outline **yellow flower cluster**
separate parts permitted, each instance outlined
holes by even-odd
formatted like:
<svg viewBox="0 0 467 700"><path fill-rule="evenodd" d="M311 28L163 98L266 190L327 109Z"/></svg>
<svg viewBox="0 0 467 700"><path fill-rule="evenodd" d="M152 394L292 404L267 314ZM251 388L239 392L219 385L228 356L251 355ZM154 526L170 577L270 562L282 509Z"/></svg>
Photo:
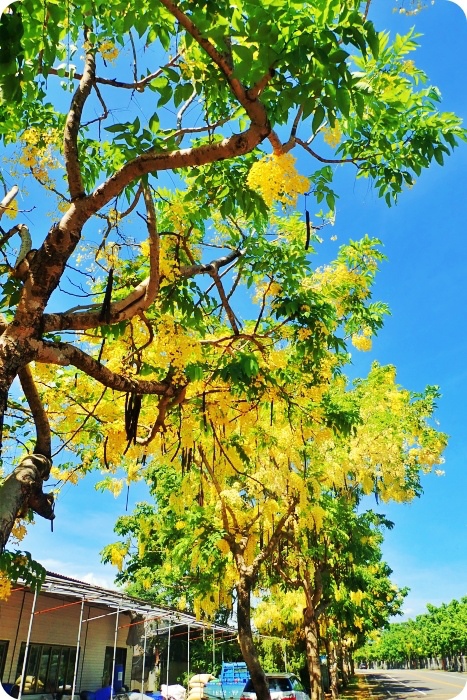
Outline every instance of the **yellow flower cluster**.
<svg viewBox="0 0 467 700"><path fill-rule="evenodd" d="M27 529L23 523L19 521L16 521L11 531L11 536L18 542L22 541L27 533Z"/></svg>
<svg viewBox="0 0 467 700"><path fill-rule="evenodd" d="M402 72L407 73L405 74L412 75L415 71L416 67L414 61L412 60L406 60L402 65L402 69L401 67Z"/></svg>
<svg viewBox="0 0 467 700"><path fill-rule="evenodd" d="M67 200L63 199L57 204L57 208L60 212L64 213L69 210L70 204Z"/></svg>
<svg viewBox="0 0 467 700"><path fill-rule="evenodd" d="M351 339L352 343L357 349L365 352L371 350L372 346L372 342L371 338L372 332L370 328L366 327L360 334L354 334Z"/></svg>
<svg viewBox="0 0 467 700"><path fill-rule="evenodd" d="M11 219L15 219L18 213L18 204L16 200L15 199L10 202L10 203L4 212L7 217Z"/></svg>
<svg viewBox="0 0 467 700"><path fill-rule="evenodd" d="M350 594L350 598L353 603L358 606L360 606L364 597L364 595L363 591L359 590L355 591L351 591Z"/></svg>
<svg viewBox="0 0 467 700"><path fill-rule="evenodd" d="M222 554L226 555L230 552L230 548L228 544L225 539L221 539L216 542L217 547L218 547Z"/></svg>
<svg viewBox="0 0 467 700"><path fill-rule="evenodd" d="M104 60L111 61L109 62L114 63L119 54L119 50L111 40L106 40L101 43L99 47L99 51L102 56Z"/></svg>
<svg viewBox="0 0 467 700"><path fill-rule="evenodd" d="M4 573L0 571L0 600L7 600L11 593L11 589L12 585L10 580Z"/></svg>
<svg viewBox="0 0 467 700"><path fill-rule="evenodd" d="M25 144L23 150L18 160L19 164L31 169L34 176L47 186L52 183L49 172L51 170L59 167L59 162L56 156L52 153L52 149L58 145L56 135L50 131L40 131L35 126L24 131L21 137L21 141Z"/></svg>
<svg viewBox="0 0 467 700"><path fill-rule="evenodd" d="M51 476L59 481L61 481L73 484L77 484L79 480L79 472L75 469L63 470L56 467L52 467L51 472Z"/></svg>
<svg viewBox="0 0 467 700"><path fill-rule="evenodd" d="M329 127L324 130L324 135L323 137L325 142L333 148L335 148L340 142L342 138L342 133L339 122L335 121L334 127Z"/></svg>
<svg viewBox="0 0 467 700"><path fill-rule="evenodd" d="M154 339L150 347L148 348L146 358L149 363L162 367L171 365L175 371L179 374L180 378L184 377L183 371L187 364L191 362L195 362L201 360L201 348L195 341L189 330L185 330L176 321L171 314L164 314L160 317L157 327Z"/></svg>
<svg viewBox="0 0 467 700"><path fill-rule="evenodd" d="M361 630L363 629L364 619L360 617L355 617L354 622L354 624L357 628Z"/></svg>
<svg viewBox="0 0 467 700"><path fill-rule="evenodd" d="M286 206L290 205L295 206L299 195L307 192L309 185L308 179L297 172L295 165L296 159L289 153L278 155L274 154L260 160L253 164L248 175L247 182L248 186L259 193L269 207L276 201Z"/></svg>
<svg viewBox="0 0 467 700"><path fill-rule="evenodd" d="M110 555L112 565L117 566L118 570L121 571L123 566L123 562L125 557L128 552L128 547L121 543L117 543L111 546Z"/></svg>

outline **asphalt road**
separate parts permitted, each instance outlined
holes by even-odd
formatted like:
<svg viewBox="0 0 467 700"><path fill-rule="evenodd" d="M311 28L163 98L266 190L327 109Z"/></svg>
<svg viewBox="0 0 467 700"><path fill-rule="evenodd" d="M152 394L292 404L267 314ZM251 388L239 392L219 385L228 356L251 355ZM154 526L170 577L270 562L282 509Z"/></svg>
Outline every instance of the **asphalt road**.
<svg viewBox="0 0 467 700"><path fill-rule="evenodd" d="M449 700L463 694L458 700L467 700L467 674L448 672L424 670L359 670L358 674L363 676L367 685L370 695L373 700L428 700Z"/></svg>

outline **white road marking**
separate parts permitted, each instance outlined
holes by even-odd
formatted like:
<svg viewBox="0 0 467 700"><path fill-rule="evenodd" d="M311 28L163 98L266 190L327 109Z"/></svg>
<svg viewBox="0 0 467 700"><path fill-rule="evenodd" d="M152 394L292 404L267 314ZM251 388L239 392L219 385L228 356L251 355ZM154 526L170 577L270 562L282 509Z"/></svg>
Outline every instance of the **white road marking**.
<svg viewBox="0 0 467 700"><path fill-rule="evenodd" d="M382 672L382 675L386 675L386 677L391 678L396 678L397 682L406 686L407 686L410 691L415 691L413 692L419 693L423 695L427 695L427 693L411 686L406 682L400 679L395 676L392 676L386 672Z"/></svg>

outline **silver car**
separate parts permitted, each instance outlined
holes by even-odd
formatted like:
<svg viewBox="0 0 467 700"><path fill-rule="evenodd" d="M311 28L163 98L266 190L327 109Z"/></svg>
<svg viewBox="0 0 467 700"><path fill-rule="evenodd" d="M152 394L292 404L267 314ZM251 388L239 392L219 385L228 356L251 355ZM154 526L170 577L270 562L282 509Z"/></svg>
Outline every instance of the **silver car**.
<svg viewBox="0 0 467 700"><path fill-rule="evenodd" d="M271 700L310 700L300 680L294 674L288 673L266 673L266 678L269 688L271 696ZM256 700L256 694L251 679L247 681L242 694L240 700Z"/></svg>

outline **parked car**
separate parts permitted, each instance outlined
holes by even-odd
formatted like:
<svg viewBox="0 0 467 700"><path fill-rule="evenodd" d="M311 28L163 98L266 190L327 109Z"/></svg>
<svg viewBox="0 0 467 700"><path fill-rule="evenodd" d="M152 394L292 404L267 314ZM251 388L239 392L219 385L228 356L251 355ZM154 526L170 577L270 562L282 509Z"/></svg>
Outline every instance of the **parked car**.
<svg viewBox="0 0 467 700"><path fill-rule="evenodd" d="M269 688L272 700L310 700L300 680L294 674L288 673L266 673L266 678ZM256 700L256 695L251 678L247 682L243 690L240 700Z"/></svg>
<svg viewBox="0 0 467 700"><path fill-rule="evenodd" d="M368 667L366 662L361 662L359 666L359 669L367 669Z"/></svg>

